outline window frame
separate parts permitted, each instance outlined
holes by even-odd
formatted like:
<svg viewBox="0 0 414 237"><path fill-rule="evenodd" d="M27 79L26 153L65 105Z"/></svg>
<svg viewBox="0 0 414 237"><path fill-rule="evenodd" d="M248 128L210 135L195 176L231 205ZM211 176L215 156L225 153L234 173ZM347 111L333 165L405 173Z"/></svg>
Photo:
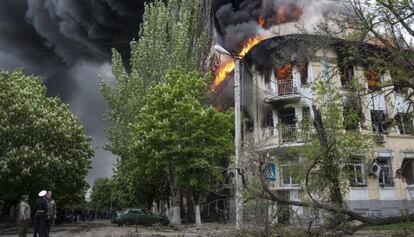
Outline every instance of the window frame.
<svg viewBox="0 0 414 237"><path fill-rule="evenodd" d="M392 166L392 157L377 157L376 160L377 164L381 166L381 168L380 177L378 177L379 187L383 187L381 188L388 187L394 187L394 180ZM384 167L388 169L388 180L386 176L387 172L384 172ZM382 161L387 161L387 164L382 164L381 165ZM384 180L387 181L389 182L384 182ZM381 181L382 179L382 183Z"/></svg>
<svg viewBox="0 0 414 237"><path fill-rule="evenodd" d="M289 162L283 163L279 165L280 167L280 173L281 187L299 187L300 185L300 181L296 180L289 174L288 176L284 175L285 171L286 168L289 173L289 170L293 162L291 161ZM285 178L290 181L287 183L285 183ZM298 183L295 183L296 182Z"/></svg>
<svg viewBox="0 0 414 237"><path fill-rule="evenodd" d="M414 135L414 125L412 116L410 116L410 113L397 113L395 117L394 118L397 124L397 125L400 135ZM411 128L411 131L407 130ZM404 116L408 116L406 117L404 118ZM405 119L408 119L408 121L406 120Z"/></svg>
<svg viewBox="0 0 414 237"><path fill-rule="evenodd" d="M350 186L353 187L365 187L367 186L367 182L365 176L365 164L360 160L358 161L349 162L347 165L350 170L349 177ZM358 182L358 176L359 174L361 178L361 182ZM357 167L360 167L360 172L358 172Z"/></svg>

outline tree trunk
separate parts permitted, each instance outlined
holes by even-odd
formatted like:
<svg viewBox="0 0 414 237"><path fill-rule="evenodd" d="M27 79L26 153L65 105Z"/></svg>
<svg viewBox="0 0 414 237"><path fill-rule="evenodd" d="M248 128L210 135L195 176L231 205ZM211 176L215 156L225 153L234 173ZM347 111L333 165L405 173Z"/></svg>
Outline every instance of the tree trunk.
<svg viewBox="0 0 414 237"><path fill-rule="evenodd" d="M199 195L195 194L193 194L194 208L195 217L195 221L197 226L201 226L201 221L200 204Z"/></svg>
<svg viewBox="0 0 414 237"><path fill-rule="evenodd" d="M169 179L171 194L171 224L181 224L180 202L181 197L180 192L180 190L178 186L178 179L175 173L175 170L171 167L170 166L169 173Z"/></svg>
<svg viewBox="0 0 414 237"><path fill-rule="evenodd" d="M340 170L338 166L334 164L335 154L329 151L324 158L324 160L322 163L322 171L325 177L329 180L330 184L329 185L330 199L332 203L337 206L342 207L343 203L342 192L341 194L339 175ZM323 124L321 112L314 105L312 108L315 116L314 121L314 125L316 129L320 145L327 151L329 150L329 140L328 135L326 132Z"/></svg>

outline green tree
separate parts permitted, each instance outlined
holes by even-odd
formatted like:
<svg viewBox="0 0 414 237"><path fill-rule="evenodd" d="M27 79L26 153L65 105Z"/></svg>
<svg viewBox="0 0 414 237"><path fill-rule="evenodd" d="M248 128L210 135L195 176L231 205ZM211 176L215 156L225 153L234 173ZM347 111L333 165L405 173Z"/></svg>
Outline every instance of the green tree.
<svg viewBox="0 0 414 237"><path fill-rule="evenodd" d="M96 211L101 212L109 211L114 210L117 208L114 202L113 193L113 191L111 185L111 179L107 178L99 178L94 181L94 182L91 193L91 205Z"/></svg>
<svg viewBox="0 0 414 237"><path fill-rule="evenodd" d="M205 71L204 59L208 52L210 39L207 30L209 16L205 16L202 10L206 8L205 1L197 2L190 0L172 0L168 1L157 1L146 5L138 41L132 41L131 46L131 54L130 65L124 66L121 56L113 50L112 71L116 79L116 84L113 88L102 82L101 91L110 109L107 116L113 126L107 130L107 134L110 142L107 146L108 150L121 157L115 170L114 181L114 187L117 191L116 196L117 202L123 207L138 205L147 205L154 200L163 200L167 199L164 194L168 192L163 177L146 175L142 167L137 164L135 160L127 160L135 155L129 147L134 135L130 126L138 121L138 115L144 103L144 97L146 92L151 85L162 82L167 71L177 67L180 67L188 71L194 70ZM131 171L128 167L134 167Z"/></svg>
<svg viewBox="0 0 414 237"><path fill-rule="evenodd" d="M136 122L138 113L143 105L143 98L146 91L152 84L162 82L167 72L171 69L179 67L188 71L194 70L205 71L206 64L205 59L209 51L209 36L207 32L207 22L209 17L203 15L204 1L196 2L189 0L171 0L167 1L156 1L146 5L138 41L131 41L131 54L130 65L124 67L121 56L114 50L112 61L113 73L117 81L117 85L113 88L102 82L101 91L108 104L110 109L108 117L114 126L107 131L110 142L107 147L110 151L124 159L130 155L128 144L131 137L130 124Z"/></svg>
<svg viewBox="0 0 414 237"><path fill-rule="evenodd" d="M13 72L0 72L0 184L1 188L0 199L5 200L17 200L24 192L34 198L41 189L53 190L54 197L62 203L69 204L80 200L87 188L85 177L89 168L90 160L94 153L90 143L91 139L84 135L84 130L78 120L70 111L68 105L64 104L57 98L46 98L46 88L40 84L40 78L32 76L25 76L20 69Z"/></svg>
<svg viewBox="0 0 414 237"><path fill-rule="evenodd" d="M139 165L145 168L145 173L151 177L155 175L162 175L168 183L173 210L173 223L180 223L180 217L179 204L181 195L185 193L191 193L197 206L199 196L208 193L218 182L222 178L223 168L223 162L227 161L232 151L232 131L233 125L232 113L219 113L214 108L204 106L203 102L206 97L207 83L195 72L186 73L180 70L175 70L167 74L165 82L150 88L145 98L145 105L140 112L138 121L134 125L134 153Z"/></svg>

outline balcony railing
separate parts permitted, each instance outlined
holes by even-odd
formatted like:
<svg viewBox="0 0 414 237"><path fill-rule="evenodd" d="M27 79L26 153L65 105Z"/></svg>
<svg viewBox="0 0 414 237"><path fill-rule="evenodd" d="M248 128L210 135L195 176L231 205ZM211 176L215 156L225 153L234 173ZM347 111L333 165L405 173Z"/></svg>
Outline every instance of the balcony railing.
<svg viewBox="0 0 414 237"><path fill-rule="evenodd" d="M268 142L277 144L281 145L291 143L301 142L305 140L310 138L312 133L309 127L298 127L295 125L281 125L276 128L270 127L267 128L263 128L260 133L260 141L263 142L268 143Z"/></svg>
<svg viewBox="0 0 414 237"><path fill-rule="evenodd" d="M281 80L283 81L278 81L277 84L278 96L289 95L294 94L295 92L294 87L293 80Z"/></svg>

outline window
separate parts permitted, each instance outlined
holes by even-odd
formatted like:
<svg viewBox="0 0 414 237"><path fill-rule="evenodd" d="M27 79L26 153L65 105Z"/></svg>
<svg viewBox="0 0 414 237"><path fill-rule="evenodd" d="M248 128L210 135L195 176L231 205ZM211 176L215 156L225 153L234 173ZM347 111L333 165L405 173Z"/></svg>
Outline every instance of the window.
<svg viewBox="0 0 414 237"><path fill-rule="evenodd" d="M301 79L301 84L304 85L308 84L308 63L303 63L305 64L299 64L299 67Z"/></svg>
<svg viewBox="0 0 414 237"><path fill-rule="evenodd" d="M345 105L343 110L344 126L347 132L348 131L357 131L359 128L359 122L360 118L358 108L359 106L355 103L349 103Z"/></svg>
<svg viewBox="0 0 414 237"><path fill-rule="evenodd" d="M307 123L309 123L311 119L310 110L310 108L308 107L302 107L302 120L306 122Z"/></svg>
<svg viewBox="0 0 414 237"><path fill-rule="evenodd" d="M391 158L389 157L381 157L376 159L377 164L381 167L381 171L379 177L379 183L380 187L393 187L393 178L391 162Z"/></svg>
<svg viewBox="0 0 414 237"><path fill-rule="evenodd" d="M368 89L371 91L377 91L381 90L380 86L381 82L381 79L380 74L372 69L369 69L365 72L368 84Z"/></svg>
<svg viewBox="0 0 414 237"><path fill-rule="evenodd" d="M365 173L364 169L364 165L361 160L362 159L354 159L354 160L350 162L347 166L348 170L349 179L351 187L357 187L366 186L366 183L364 177Z"/></svg>
<svg viewBox="0 0 414 237"><path fill-rule="evenodd" d="M396 121L401 135L414 134L414 130L412 117L410 114L404 113L398 113L395 118Z"/></svg>
<svg viewBox="0 0 414 237"><path fill-rule="evenodd" d="M340 77L341 83L342 88L349 89L353 88L352 87L352 81L354 77L354 70L353 66L347 65L341 67L341 73Z"/></svg>
<svg viewBox="0 0 414 237"><path fill-rule="evenodd" d="M384 111L380 110L371 110L371 114L372 130L374 133L381 134L387 134L389 126L390 126L390 121L387 121L387 119Z"/></svg>
<svg viewBox="0 0 414 237"><path fill-rule="evenodd" d="M401 171L404 178L405 178L408 185L414 185L414 159L404 159L401 167Z"/></svg>
<svg viewBox="0 0 414 237"><path fill-rule="evenodd" d="M292 166L292 164L288 164L293 162L289 162L286 164L282 164L280 169L281 171L281 176L282 186L299 186L299 181L293 177L291 168Z"/></svg>

